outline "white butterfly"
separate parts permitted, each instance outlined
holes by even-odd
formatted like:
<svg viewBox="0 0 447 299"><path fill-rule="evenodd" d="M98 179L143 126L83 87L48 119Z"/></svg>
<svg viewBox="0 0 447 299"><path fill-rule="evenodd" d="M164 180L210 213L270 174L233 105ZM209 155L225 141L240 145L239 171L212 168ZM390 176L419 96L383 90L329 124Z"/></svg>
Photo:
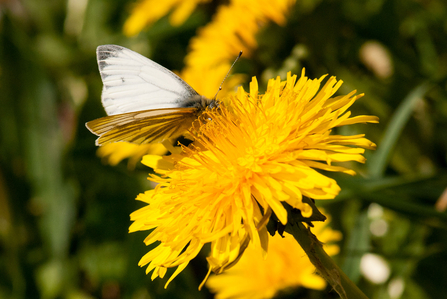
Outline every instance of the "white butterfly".
<svg viewBox="0 0 447 299"><path fill-rule="evenodd" d="M207 107L213 108L218 106L217 101L208 99L200 95L184 81L172 72L162 66L139 54L121 46L113 45L102 45L97 48L97 58L99 69L103 83L102 102L108 116L85 123L87 127L92 133L100 137L96 140L96 145L103 145L114 142L124 141L139 144L161 142L166 139L178 137L184 133Z"/></svg>

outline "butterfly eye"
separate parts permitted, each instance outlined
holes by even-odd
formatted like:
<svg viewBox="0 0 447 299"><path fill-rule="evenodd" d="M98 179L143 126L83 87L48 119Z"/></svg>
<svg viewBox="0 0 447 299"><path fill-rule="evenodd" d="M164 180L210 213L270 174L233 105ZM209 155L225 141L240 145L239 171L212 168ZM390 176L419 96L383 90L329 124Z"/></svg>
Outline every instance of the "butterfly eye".
<svg viewBox="0 0 447 299"><path fill-rule="evenodd" d="M217 108L219 108L220 107L219 102L215 100L211 100L211 101L208 106L208 107L212 109Z"/></svg>

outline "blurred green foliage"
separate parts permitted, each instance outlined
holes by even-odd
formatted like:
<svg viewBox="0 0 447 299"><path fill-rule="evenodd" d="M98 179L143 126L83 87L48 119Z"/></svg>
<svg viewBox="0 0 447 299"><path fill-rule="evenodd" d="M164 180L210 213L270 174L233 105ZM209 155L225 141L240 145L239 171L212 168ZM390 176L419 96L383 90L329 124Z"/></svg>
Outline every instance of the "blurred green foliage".
<svg viewBox="0 0 447 299"><path fill-rule="evenodd" d="M147 233L128 234L129 214L143 205L134 200L137 194L150 188L145 179L149 170L141 166L130 172L123 163L115 167L104 165L95 154L94 136L83 126L85 122L104 115L100 102L101 84L96 64L95 49L98 45L112 43L132 48L171 69L181 69L191 36L210 20L219 2L203 5L180 27L171 27L166 17L134 39L122 35L122 23L128 17L133 0L84 0L80 1L6 0L0 2L0 265L0 298L209 298L213 296L205 289L199 292L197 287L207 271L204 252L164 291L164 280L153 281L136 265L148 248L142 243ZM341 92L357 89L367 95L352 107L353 115L372 114L380 116L380 125L361 125L339 129L342 134L364 133L379 146L376 152L367 152L368 164L352 166L361 174L355 177L329 174L337 179L343 191L334 201L319 202L331 213L334 227L342 231L344 236L338 261L346 272L370 298L393 298L392 282L403 281L404 288L400 298L446 298L447 290L447 214L440 198L447 186L447 3L443 0L410 1L396 0L347 0L319 1L298 1L285 27L270 24L257 37L259 46L250 58L243 58L234 71L262 78L260 82L290 70L298 74L304 66L309 77L318 77L327 73L345 81ZM366 251L384 256L391 270L390 278L383 283L375 284L364 277L359 269L361 258ZM384 75L368 65L363 55L365 45L374 45L385 51L392 69ZM337 298L333 291L320 292L301 289L292 294L284 294L283 298ZM385 225L385 234L373 233L376 223Z"/></svg>

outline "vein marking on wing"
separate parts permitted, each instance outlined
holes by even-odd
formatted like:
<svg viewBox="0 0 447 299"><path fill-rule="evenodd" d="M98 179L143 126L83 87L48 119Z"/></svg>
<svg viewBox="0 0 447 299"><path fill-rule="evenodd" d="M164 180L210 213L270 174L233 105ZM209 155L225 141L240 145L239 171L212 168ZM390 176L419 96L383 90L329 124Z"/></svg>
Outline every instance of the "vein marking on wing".
<svg viewBox="0 0 447 299"><path fill-rule="evenodd" d="M87 128L96 135L100 136L97 140L97 145L102 145L113 142L124 141L141 144L142 143L149 143L181 135L186 130L190 127L193 121L197 116L197 108L169 108L165 109L160 109L132 112L104 117L86 123Z"/></svg>

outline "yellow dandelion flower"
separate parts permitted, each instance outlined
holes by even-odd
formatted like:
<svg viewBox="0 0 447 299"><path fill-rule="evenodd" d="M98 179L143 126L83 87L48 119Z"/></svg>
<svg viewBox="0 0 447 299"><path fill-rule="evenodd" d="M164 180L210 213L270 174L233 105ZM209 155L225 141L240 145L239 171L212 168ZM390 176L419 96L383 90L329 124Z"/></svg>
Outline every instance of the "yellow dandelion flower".
<svg viewBox="0 0 447 299"><path fill-rule="evenodd" d="M248 298L252 299L271 298L280 291L287 289L301 286L312 289L321 290L326 287L326 281L320 276L315 273L316 269L310 261L301 247L291 234L284 233L284 238L277 234L269 239L268 253L265 256L261 250L251 245L247 248L244 254L238 263L233 267L220 275L215 275L210 277L206 285L212 292L216 294L215 298L218 299L236 298L241 299ZM318 238L321 242L325 243L324 248L329 255L336 255L339 251L339 247L332 243L341 239L341 233L333 230L327 226L329 219L325 223L321 222L315 222L312 231Z"/></svg>
<svg viewBox="0 0 447 299"><path fill-rule="evenodd" d="M153 0L143 0L135 5L130 16L124 24L124 33L128 36L133 36L139 33L145 27L149 26L172 11L169 19L171 24L174 26L178 26L185 22L185 20L189 17L199 3L211 2L208 0L167 0L163 1Z"/></svg>
<svg viewBox="0 0 447 299"><path fill-rule="evenodd" d="M303 73L299 80L289 73L285 81L270 79L265 95L260 95L255 77L250 85L250 91L246 92L241 88L217 109L207 111L201 121L196 123L191 134L196 137L193 146L183 148L183 153L164 157L152 155L143 157L143 163L155 169L161 176L151 176L151 180L159 183L156 188L139 195L137 199L147 203L145 207L131 214L132 224L129 231L152 230L144 242L148 244L159 244L139 261L141 266L148 265L147 272L154 270L152 278L163 277L168 267L178 267L166 285L185 268L191 259L195 257L206 243L211 243L211 251L208 260L211 272L220 273L237 262L250 242L256 248L267 249L268 236L266 225L272 211L283 225L287 223L287 212L283 204L299 209L305 218L312 215L312 208L301 200L303 195L315 199L332 199L341 191L335 180L319 173L316 169L354 174L354 171L332 163L351 161L364 162L363 153L365 148L375 149L375 144L360 135L350 136L330 135L332 128L357 123L378 122L377 117L371 116L350 117L349 107L361 96L354 91L346 95L332 97L343 82L332 77L321 87L322 78L310 80Z"/></svg>

